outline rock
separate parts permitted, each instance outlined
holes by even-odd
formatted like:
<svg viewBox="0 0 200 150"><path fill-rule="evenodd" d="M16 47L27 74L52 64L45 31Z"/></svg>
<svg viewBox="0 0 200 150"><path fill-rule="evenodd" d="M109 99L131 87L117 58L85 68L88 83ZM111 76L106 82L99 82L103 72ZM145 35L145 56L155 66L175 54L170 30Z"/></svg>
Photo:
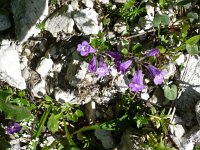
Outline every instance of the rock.
<svg viewBox="0 0 200 150"><path fill-rule="evenodd" d="M115 3L123 3L121 4L126 3L127 0L114 0Z"/></svg>
<svg viewBox="0 0 200 150"><path fill-rule="evenodd" d="M120 34L124 35L125 34L127 29L126 24L126 23L120 20L119 20L115 23L114 27L114 31Z"/></svg>
<svg viewBox="0 0 200 150"><path fill-rule="evenodd" d="M179 137L175 138L177 137L172 137L173 140L176 144L177 145L179 150L193 150L194 146L194 145L199 144L200 138L200 130L199 126L196 126L194 127L182 137L180 138L181 137L177 138Z"/></svg>
<svg viewBox="0 0 200 150"><path fill-rule="evenodd" d="M123 75L119 75L114 83L116 87L119 91L124 93L128 88L128 81L127 77Z"/></svg>
<svg viewBox="0 0 200 150"><path fill-rule="evenodd" d="M85 6L89 8L93 8L94 4L94 0L82 0L82 1L85 5Z"/></svg>
<svg viewBox="0 0 200 150"><path fill-rule="evenodd" d="M58 11L49 18L47 20L45 23L45 29L52 33L54 37L57 37L58 33L62 32L67 33L72 33L73 31L74 22L71 16L71 11L72 13L73 9L71 5L68 5L68 7L66 6L64 6Z"/></svg>
<svg viewBox="0 0 200 150"><path fill-rule="evenodd" d="M150 150L150 148L143 148L142 145L144 143L145 139L146 138L139 135L136 135L137 131L133 131L135 130L131 128L127 128L129 129L126 129L121 138L121 140L120 144L116 147L120 150Z"/></svg>
<svg viewBox="0 0 200 150"><path fill-rule="evenodd" d="M87 72L88 64L88 63L84 61L84 62L81 63L79 68L77 64L75 65L73 64L69 65L68 70L67 68L67 73L65 77L68 80L69 84L76 87L85 77Z"/></svg>
<svg viewBox="0 0 200 150"><path fill-rule="evenodd" d="M35 85L35 87L33 87L32 92L35 97L41 98L46 94L45 85L45 83L46 85L45 80L41 80L38 84Z"/></svg>
<svg viewBox="0 0 200 150"><path fill-rule="evenodd" d="M110 149L114 147L114 140L112 136L111 131L105 130L95 130L95 135L97 138L98 139L102 142L103 147L106 149Z"/></svg>
<svg viewBox="0 0 200 150"><path fill-rule="evenodd" d="M77 0L72 0L71 2L71 6L72 6L74 10L79 10L79 5Z"/></svg>
<svg viewBox="0 0 200 150"><path fill-rule="evenodd" d="M20 67L20 62L18 52L19 49L21 49L21 45L16 45L16 43L12 43L11 45L11 42L7 40L3 40L1 44L0 51L0 79L6 82L10 85L19 89L25 89L26 87L25 79L22 77Z"/></svg>
<svg viewBox="0 0 200 150"><path fill-rule="evenodd" d="M69 91L68 89L68 91L64 91L58 88L58 89L55 90L55 95L54 93L56 101L60 102L61 103L65 103L66 102L74 104L78 104L77 101L78 98L75 96L73 91Z"/></svg>
<svg viewBox="0 0 200 150"><path fill-rule="evenodd" d="M79 11L76 11L74 14L74 19L75 23L80 31L87 35L92 34L98 34L98 33L100 29L100 27L98 25L98 20L97 22L98 15L94 9L93 9L85 8L87 9L83 9Z"/></svg>
<svg viewBox="0 0 200 150"><path fill-rule="evenodd" d="M186 126L190 127L194 126L197 122L196 120L195 107L196 103L199 101L200 95L200 85L199 87L200 79L200 71L199 73L200 67L200 57L198 56L191 56L187 55L186 58L189 60L184 63L185 68L181 72L180 83L179 87L180 91L180 96L176 102L177 113L182 117L183 121Z"/></svg>
<svg viewBox="0 0 200 150"><path fill-rule="evenodd" d="M20 144L20 140L19 139L15 139L10 141L11 148L9 149L14 150L20 150L21 149Z"/></svg>
<svg viewBox="0 0 200 150"><path fill-rule="evenodd" d="M37 69L36 67L36 72L38 72L41 76L42 77L46 77L48 73L52 67L53 66L53 62L52 59L43 57L39 63Z"/></svg>
<svg viewBox="0 0 200 150"><path fill-rule="evenodd" d="M165 100L164 94L162 90L160 88L156 88L152 96L149 100L151 103L160 105L161 103L162 105L162 100Z"/></svg>
<svg viewBox="0 0 200 150"><path fill-rule="evenodd" d="M11 23L9 17L5 15L1 14L0 15L0 31L1 31L5 30L11 27Z"/></svg>
<svg viewBox="0 0 200 150"><path fill-rule="evenodd" d="M185 62L185 58L184 54L180 54L180 56L175 60L175 64L180 65L184 63Z"/></svg>
<svg viewBox="0 0 200 150"><path fill-rule="evenodd" d="M35 0L12 0L11 3L11 7L14 19L16 32L18 40L21 42L23 42L27 40L30 36L36 35L41 31L35 26L48 15L48 6L49 0L39 0L41 1Z"/></svg>
<svg viewBox="0 0 200 150"><path fill-rule="evenodd" d="M96 117L96 103L92 101L88 102L85 106L85 114L88 121L88 122L93 123L95 121Z"/></svg>
<svg viewBox="0 0 200 150"><path fill-rule="evenodd" d="M196 103L195 108L196 118L198 122L199 126L200 124L200 100Z"/></svg>
<svg viewBox="0 0 200 150"><path fill-rule="evenodd" d="M99 2L101 2L103 4L109 4L109 0L99 0Z"/></svg>
<svg viewBox="0 0 200 150"><path fill-rule="evenodd" d="M174 76L176 70L176 66L172 63L168 63L170 64L166 65L166 69L164 70L165 72L164 79L168 79L173 76Z"/></svg>

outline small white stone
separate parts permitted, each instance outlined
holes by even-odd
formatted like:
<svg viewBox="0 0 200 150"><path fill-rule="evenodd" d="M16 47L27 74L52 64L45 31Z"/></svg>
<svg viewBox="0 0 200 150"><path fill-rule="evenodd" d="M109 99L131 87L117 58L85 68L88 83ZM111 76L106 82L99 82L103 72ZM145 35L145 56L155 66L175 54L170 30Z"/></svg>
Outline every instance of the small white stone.
<svg viewBox="0 0 200 150"><path fill-rule="evenodd" d="M146 11L148 16L154 16L154 7L152 5L148 5L147 3L146 7Z"/></svg>
<svg viewBox="0 0 200 150"><path fill-rule="evenodd" d="M91 0L82 0L82 1L85 5L85 6L89 8L93 8L94 4L95 3Z"/></svg>
<svg viewBox="0 0 200 150"><path fill-rule="evenodd" d="M80 68L75 76L77 79L83 80L84 79L88 69L88 63L84 61L83 63L82 61L82 65L81 63Z"/></svg>
<svg viewBox="0 0 200 150"><path fill-rule="evenodd" d="M110 69L111 69L110 74L114 77L115 77L119 74L118 73L117 69L113 66L111 66Z"/></svg>
<svg viewBox="0 0 200 150"><path fill-rule="evenodd" d="M45 85L45 80L40 80L42 81L35 85L35 86L32 90L33 95L36 97L41 98L46 94Z"/></svg>
<svg viewBox="0 0 200 150"><path fill-rule="evenodd" d="M76 95L75 97L73 90L72 92L68 91L64 91L60 89L57 89L55 92L55 97L56 101L58 101L62 103L65 102L73 103L76 98Z"/></svg>
<svg viewBox="0 0 200 150"><path fill-rule="evenodd" d="M148 100L150 97L148 93L141 93L141 98L144 100Z"/></svg>
<svg viewBox="0 0 200 150"><path fill-rule="evenodd" d="M115 82L114 81L115 85L119 91L124 93L128 88L128 81L127 77L121 74L122 75L119 75Z"/></svg>
<svg viewBox="0 0 200 150"><path fill-rule="evenodd" d="M176 64L179 65L183 64L185 62L185 58L184 54L181 54L175 61Z"/></svg>
<svg viewBox="0 0 200 150"><path fill-rule="evenodd" d="M194 146L194 143L191 141L186 145L185 150L193 150Z"/></svg>
<svg viewBox="0 0 200 150"><path fill-rule="evenodd" d="M125 30L127 30L126 23L120 20L116 22L114 26L114 31L120 34L124 34L128 31Z"/></svg>
<svg viewBox="0 0 200 150"><path fill-rule="evenodd" d="M98 1L104 4L109 4L109 0L100 0Z"/></svg>
<svg viewBox="0 0 200 150"><path fill-rule="evenodd" d="M36 69L37 72L43 77L47 76L48 72L49 72L53 65L53 61L49 58L44 58L44 56Z"/></svg>
<svg viewBox="0 0 200 150"><path fill-rule="evenodd" d="M173 63L169 63L171 64L168 64L166 69L164 70L165 72L164 79L168 79L175 74L176 68L174 64Z"/></svg>

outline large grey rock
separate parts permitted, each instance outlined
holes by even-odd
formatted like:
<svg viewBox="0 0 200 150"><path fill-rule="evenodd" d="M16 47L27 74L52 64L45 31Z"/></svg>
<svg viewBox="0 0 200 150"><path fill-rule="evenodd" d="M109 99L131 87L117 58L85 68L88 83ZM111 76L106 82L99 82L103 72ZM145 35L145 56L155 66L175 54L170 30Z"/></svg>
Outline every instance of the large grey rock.
<svg viewBox="0 0 200 150"><path fill-rule="evenodd" d="M49 18L47 20L45 23L45 29L52 33L54 37L55 36L56 37L59 32L70 33L72 33L74 24L74 22L71 16L71 11L72 13L73 9L71 5L68 5L68 7L66 6L63 7L57 12Z"/></svg>
<svg viewBox="0 0 200 150"><path fill-rule="evenodd" d="M126 129L121 138L121 141L117 148L120 150L150 150L150 148L143 148L142 145L144 143L145 139L146 138L139 135L135 135L138 133L134 130L135 129L129 128L127 129Z"/></svg>
<svg viewBox="0 0 200 150"><path fill-rule="evenodd" d="M176 144L178 146L179 150L193 150L194 146L197 144L199 144L200 140L200 127L198 126L196 126L194 127L182 137L181 138L179 137L172 137L173 140Z"/></svg>
<svg viewBox="0 0 200 150"><path fill-rule="evenodd" d="M17 45L14 43L10 44L11 42L7 40L3 40L0 46L0 79L6 82L10 85L19 89L25 89L26 87L25 79L22 77L20 67L20 62L18 52L19 49L21 49L21 45Z"/></svg>
<svg viewBox="0 0 200 150"><path fill-rule="evenodd" d="M11 27L11 23L9 17L5 15L1 14L0 15L0 31L1 31L5 30Z"/></svg>
<svg viewBox="0 0 200 150"><path fill-rule="evenodd" d="M97 138L98 139L102 142L102 144L105 149L109 149L113 148L114 144L114 140L112 136L111 131L105 130L95 130L95 135Z"/></svg>
<svg viewBox="0 0 200 150"><path fill-rule="evenodd" d="M74 15L74 19L75 23L80 31L87 35L92 34L98 34L98 33L100 29L99 25L98 27L98 23L97 19L98 15L94 9L93 9L85 8L87 9L83 9L79 11L76 11Z"/></svg>
<svg viewBox="0 0 200 150"><path fill-rule="evenodd" d="M178 100L176 102L177 113L182 117L185 126L191 127L195 125L197 123L196 119L195 106L198 100L199 102L200 98L200 57L198 56L190 56L190 58L187 54L187 57L186 57L188 61L185 62L189 62L184 64L185 65L185 69L181 72L180 84L179 86L180 92L180 96Z"/></svg>
<svg viewBox="0 0 200 150"><path fill-rule="evenodd" d="M12 0L11 3L11 7L13 14L15 25L16 32L18 40L21 42L22 42L26 41L29 37L33 35L37 35L40 31L36 26L36 24L40 21L44 19L44 17L48 15L48 4L49 0Z"/></svg>

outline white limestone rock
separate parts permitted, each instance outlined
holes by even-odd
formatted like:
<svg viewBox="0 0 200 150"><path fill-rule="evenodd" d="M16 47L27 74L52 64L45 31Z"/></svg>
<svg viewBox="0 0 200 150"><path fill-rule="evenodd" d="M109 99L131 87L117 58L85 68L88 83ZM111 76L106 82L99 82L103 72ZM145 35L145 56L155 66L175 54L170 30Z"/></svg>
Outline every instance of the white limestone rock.
<svg viewBox="0 0 200 150"><path fill-rule="evenodd" d="M74 14L74 19L75 23L80 31L87 35L92 34L98 34L98 33L100 29L100 27L98 25L98 20L97 22L98 15L94 9L93 9L85 8L87 9L83 9L79 11L76 11Z"/></svg>
<svg viewBox="0 0 200 150"><path fill-rule="evenodd" d="M36 67L36 72L38 72L41 76L42 77L46 77L48 73L51 69L53 65L53 63L52 59L43 57L38 65L37 69Z"/></svg>
<svg viewBox="0 0 200 150"><path fill-rule="evenodd" d="M115 23L114 27L114 31L120 34L124 35L125 34L127 29L126 24L126 23L120 20L119 20Z"/></svg>
<svg viewBox="0 0 200 150"><path fill-rule="evenodd" d="M75 96L73 91L64 91L58 88L58 89L55 90L55 95L54 93L56 101L60 102L61 103L65 103L66 102L74 104L78 104L77 101L78 98Z"/></svg>
<svg viewBox="0 0 200 150"><path fill-rule="evenodd" d="M29 37L34 35L35 37L40 31L41 30L37 28L36 25L45 18L48 14L48 6L49 0L39 0L41 1L35 0L12 0L11 3L11 7L14 19L16 32L18 40L21 42L22 42L26 41Z"/></svg>
<svg viewBox="0 0 200 150"><path fill-rule="evenodd" d="M114 0L115 3L121 3L122 4L126 2L128 0Z"/></svg>
<svg viewBox="0 0 200 150"><path fill-rule="evenodd" d="M19 89L25 89L26 87L25 79L22 77L20 67L20 62L19 57L18 50L21 49L21 45L17 45L14 43L11 44L10 41L6 40L3 40L0 46L0 79L6 82L10 85Z"/></svg>
<svg viewBox="0 0 200 150"><path fill-rule="evenodd" d="M183 121L184 123L187 127L191 127L194 126L196 118L195 111L195 106L198 101L199 101L200 95L200 71L200 57L198 56L191 56L187 55L186 58L189 60L184 63L185 68L181 71L180 84L179 86L180 92L179 94L180 96L176 102L176 107L180 117L183 117Z"/></svg>
<svg viewBox="0 0 200 150"><path fill-rule="evenodd" d="M114 140L112 136L111 131L105 130L95 130L95 135L97 138L98 139L102 142L102 144L105 149L109 149L113 148L114 144Z"/></svg>
<svg viewBox="0 0 200 150"><path fill-rule="evenodd" d="M46 94L45 85L46 85L45 80L41 80L40 82L33 87L32 92L35 97L41 98Z"/></svg>
<svg viewBox="0 0 200 150"><path fill-rule="evenodd" d="M103 4L109 4L109 0L99 0L99 2L101 2Z"/></svg>
<svg viewBox="0 0 200 150"><path fill-rule="evenodd" d="M9 17L5 15L1 14L0 15L0 31L1 31L5 30L11 27L11 23Z"/></svg>
<svg viewBox="0 0 200 150"><path fill-rule="evenodd" d="M50 18L49 17L45 23L45 29L52 33L55 38L58 34L58 33L62 32L67 33L71 33L73 32L74 22L72 18L71 13L73 10L72 6L70 5L67 6L69 7L65 6L64 6L57 12L52 16Z"/></svg>
<svg viewBox="0 0 200 150"><path fill-rule="evenodd" d="M94 0L82 0L82 1L85 5L85 6L89 8L93 8L94 4Z"/></svg>
<svg viewBox="0 0 200 150"><path fill-rule="evenodd" d="M128 88L128 81L127 77L121 74L122 75L119 75L114 83L116 87L120 92L124 93Z"/></svg>

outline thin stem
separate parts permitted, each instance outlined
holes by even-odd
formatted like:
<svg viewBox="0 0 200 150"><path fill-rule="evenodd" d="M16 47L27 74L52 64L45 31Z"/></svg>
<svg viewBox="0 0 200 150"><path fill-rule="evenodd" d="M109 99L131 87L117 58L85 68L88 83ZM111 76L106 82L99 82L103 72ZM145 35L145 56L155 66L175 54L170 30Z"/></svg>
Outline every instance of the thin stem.
<svg viewBox="0 0 200 150"><path fill-rule="evenodd" d="M41 119L40 120L39 126L35 135L34 138L36 140L33 144L33 150L37 150L36 149L38 143L37 139L38 139L42 131L42 129L44 125L51 110L51 108L47 108L49 109L44 111L46 112L44 112Z"/></svg>

